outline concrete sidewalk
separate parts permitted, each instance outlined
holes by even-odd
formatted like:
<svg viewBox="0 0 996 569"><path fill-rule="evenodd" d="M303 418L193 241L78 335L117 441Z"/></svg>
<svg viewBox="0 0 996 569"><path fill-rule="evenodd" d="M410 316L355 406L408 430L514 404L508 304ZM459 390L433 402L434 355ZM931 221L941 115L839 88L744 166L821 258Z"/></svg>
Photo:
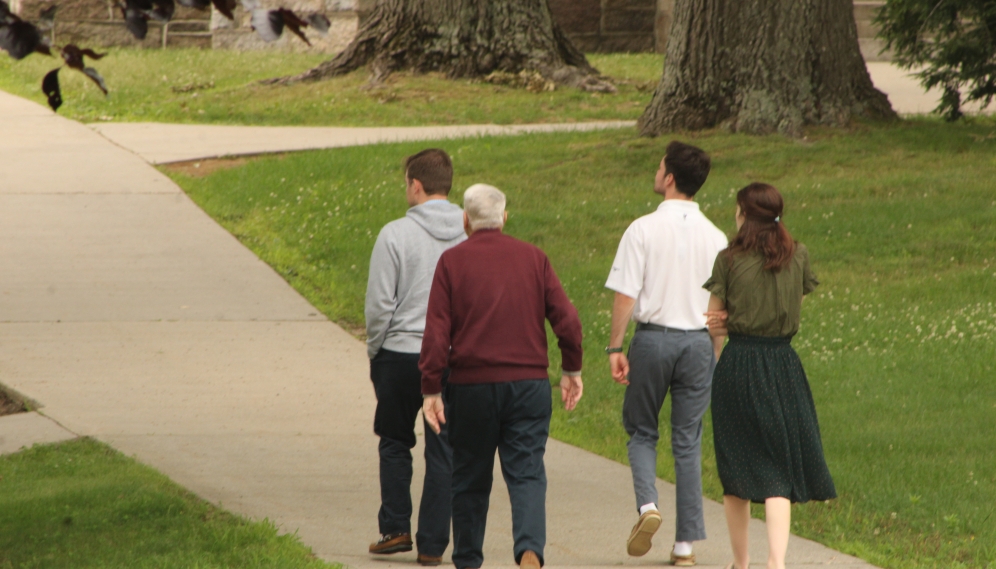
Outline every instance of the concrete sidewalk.
<svg viewBox="0 0 996 569"><path fill-rule="evenodd" d="M396 142L451 139L484 136L504 136L533 133L587 131L633 127L636 121L601 121L595 122L564 124L512 125L472 125L413 127L276 127L166 124L158 123L97 123L89 126L116 144L134 152L150 163L157 164L227 156L247 155Z"/></svg>
<svg viewBox="0 0 996 569"><path fill-rule="evenodd" d="M0 242L0 380L43 405L41 412L75 434L95 437L154 467L207 500L253 518L269 518L289 533L295 531L320 557L360 568L414 566L414 553L373 560L365 550L377 536L377 442L371 431L374 403L364 345L319 314L278 275L202 212L178 187L131 152L114 145L89 128L57 116L40 106L0 92ZM547 452L549 528L547 558L550 567L659 565L666 559L674 527L668 514L653 551L642 559L627 558L623 545L635 516L629 471L625 466L552 440ZM488 567L512 566L510 515L505 488L497 472L485 553ZM822 565L867 569L871 565L794 536L789 547L790 568ZM706 502L708 539L696 546L703 567L723 567L730 557L721 505ZM752 523L752 557L764 561L766 545L763 523ZM673 487L658 480L664 513L673 512ZM588 381L603 381L593 369Z"/></svg>
<svg viewBox="0 0 996 569"><path fill-rule="evenodd" d="M0 455L14 453L37 444L49 444L74 439L77 435L66 429L50 418L35 412L26 412L0 417Z"/></svg>
<svg viewBox="0 0 996 569"><path fill-rule="evenodd" d="M567 124L511 125L474 125L382 128L370 127L274 127L140 123L96 123L89 126L114 143L137 154L149 163L158 164L221 157L419 140L438 140L491 135L512 135L543 132L586 131L635 127L635 121L605 121ZM922 114L932 111L938 104L941 94L938 88L925 93L909 72L901 70L887 62L868 62L868 68L876 87L887 94L895 110L902 115ZM965 106L966 112L979 112L978 104Z"/></svg>

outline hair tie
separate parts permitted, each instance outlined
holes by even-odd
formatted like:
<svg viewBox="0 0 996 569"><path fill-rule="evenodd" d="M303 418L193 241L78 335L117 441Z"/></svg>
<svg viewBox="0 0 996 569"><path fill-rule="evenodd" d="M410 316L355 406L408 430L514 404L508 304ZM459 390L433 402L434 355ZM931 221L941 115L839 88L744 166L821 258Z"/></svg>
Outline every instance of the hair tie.
<svg viewBox="0 0 996 569"><path fill-rule="evenodd" d="M776 216L774 220L775 223L778 223L780 220L780 216Z"/></svg>

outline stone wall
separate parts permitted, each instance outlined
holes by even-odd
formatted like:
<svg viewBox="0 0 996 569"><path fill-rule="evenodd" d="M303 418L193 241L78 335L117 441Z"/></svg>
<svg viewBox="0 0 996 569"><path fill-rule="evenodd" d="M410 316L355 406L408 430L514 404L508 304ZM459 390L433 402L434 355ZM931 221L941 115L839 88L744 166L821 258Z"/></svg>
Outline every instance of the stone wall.
<svg viewBox="0 0 996 569"><path fill-rule="evenodd" d="M249 15L240 6L235 10L236 22L231 22L213 10L201 11L183 7L177 4L174 18L165 30L167 47L195 47L239 50L240 51L269 49L302 52L338 53L351 41L357 30L357 7L374 0L264 0L264 7L287 7L302 15L312 12L324 12L331 21L330 32L324 37L307 27L304 31L312 44L311 48L287 30L278 41L266 43L249 27ZM70 43L97 48L115 46L146 48L163 48L164 27L156 22L149 22L148 33L144 40L137 40L126 29L120 9L115 7L116 0L13 0L10 7L28 21L37 21L39 11L57 2L59 6L55 22L55 29L45 31L58 46Z"/></svg>
<svg viewBox="0 0 996 569"><path fill-rule="evenodd" d="M263 0L266 7L287 7L302 15L312 12L323 12L331 21L330 33L324 37L307 28L304 33L314 45L310 47L288 31L277 42L265 43L249 26L249 15L239 6L236 11L236 22L231 22L219 14L177 6L177 12L167 31L168 47L193 46L244 51L269 49L300 52L338 53L349 44L366 15L372 10L378 0ZM671 23L674 0L548 0L554 18L583 52L664 52ZM39 11L57 2L59 6L54 33L57 44L75 43L93 47L124 46L151 48L163 48L163 30L160 24L150 21L148 36L144 41L135 40L125 29L120 10L114 7L116 0L10 0L11 9L27 20L36 20ZM877 30L872 21L883 0L854 0L854 10L862 53L866 60L890 60L890 54L881 52L884 43L875 38Z"/></svg>
<svg viewBox="0 0 996 569"><path fill-rule="evenodd" d="M554 18L582 51L589 52L637 52L654 51L656 42L655 27L658 0L548 0Z"/></svg>
<svg viewBox="0 0 996 569"><path fill-rule="evenodd" d="M672 20L674 0L548 0L554 18L576 45L585 52L664 52ZM854 0L854 12L862 54L866 60L890 60L890 53L880 53L884 45L882 41L875 38L878 30L873 21L877 10L884 4L884 0Z"/></svg>
<svg viewBox="0 0 996 569"><path fill-rule="evenodd" d="M72 43L87 47L123 46L145 48L163 48L163 26L156 22L149 22L147 38L138 41L126 29L120 9L115 7L115 2L107 0L75 0L54 2L50 0L17 0L10 6L23 18L30 21L37 21L39 11L57 2L59 8L56 14L54 30L46 30L46 34L53 38L56 45ZM189 46L210 47L210 38L206 35L211 12L191 9L177 5L176 12L167 33L169 47L185 47Z"/></svg>

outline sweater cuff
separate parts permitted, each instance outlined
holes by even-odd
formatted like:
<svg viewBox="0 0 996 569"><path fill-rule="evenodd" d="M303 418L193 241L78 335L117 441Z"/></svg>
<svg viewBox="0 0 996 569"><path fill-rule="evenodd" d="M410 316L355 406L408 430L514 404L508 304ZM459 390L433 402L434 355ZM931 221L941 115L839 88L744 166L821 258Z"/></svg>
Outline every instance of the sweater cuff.
<svg viewBox="0 0 996 569"><path fill-rule="evenodd" d="M570 371L562 370L562 375L565 375L571 377L578 377L582 375L582 371L581 370L575 371Z"/></svg>

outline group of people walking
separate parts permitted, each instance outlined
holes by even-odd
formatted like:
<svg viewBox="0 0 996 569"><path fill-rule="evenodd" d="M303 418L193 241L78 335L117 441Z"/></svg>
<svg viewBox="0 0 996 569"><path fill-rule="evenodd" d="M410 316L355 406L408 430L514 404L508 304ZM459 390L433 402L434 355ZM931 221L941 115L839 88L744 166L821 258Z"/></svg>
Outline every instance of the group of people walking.
<svg viewBox="0 0 996 569"><path fill-rule="evenodd" d="M453 172L451 158L441 149L428 149L405 159L407 214L382 228L372 254L365 308L372 379L378 401L373 428L379 437L381 504L378 519L381 539L368 548L375 555L413 550L411 485L415 422L420 408L425 422L425 477L415 540L420 565L440 565L449 540L452 519L453 562L458 569L480 568L496 450L511 500L515 562L524 568L539 569L544 564L546 475L543 460L552 410L545 320L550 322L562 355L561 400L566 410L574 409L582 395L582 325L547 257L539 248L505 235L505 195L492 185L476 184L465 191L463 209L448 201ZM622 412L639 516L625 545L630 556L645 556L662 521L656 488L658 417L669 392L671 396L671 441L676 477L676 534L669 561L678 566L696 565L693 543L705 539L701 473L701 439L704 414L712 402L716 455L734 559L729 568L748 568L747 532L751 502L766 504L770 569L783 569L788 540L791 503L835 498L834 485L824 459L815 408L804 371L790 342L799 327L802 298L818 285L805 246L794 241L781 221L783 198L772 185L753 183L737 193L737 234L730 240L703 215L694 199L710 172L711 160L702 149L675 141L668 145L655 178L654 191L665 198L656 211L633 222L622 237L605 286L615 292L608 357L612 379L626 386ZM627 353L622 349L629 321L637 322Z"/></svg>

